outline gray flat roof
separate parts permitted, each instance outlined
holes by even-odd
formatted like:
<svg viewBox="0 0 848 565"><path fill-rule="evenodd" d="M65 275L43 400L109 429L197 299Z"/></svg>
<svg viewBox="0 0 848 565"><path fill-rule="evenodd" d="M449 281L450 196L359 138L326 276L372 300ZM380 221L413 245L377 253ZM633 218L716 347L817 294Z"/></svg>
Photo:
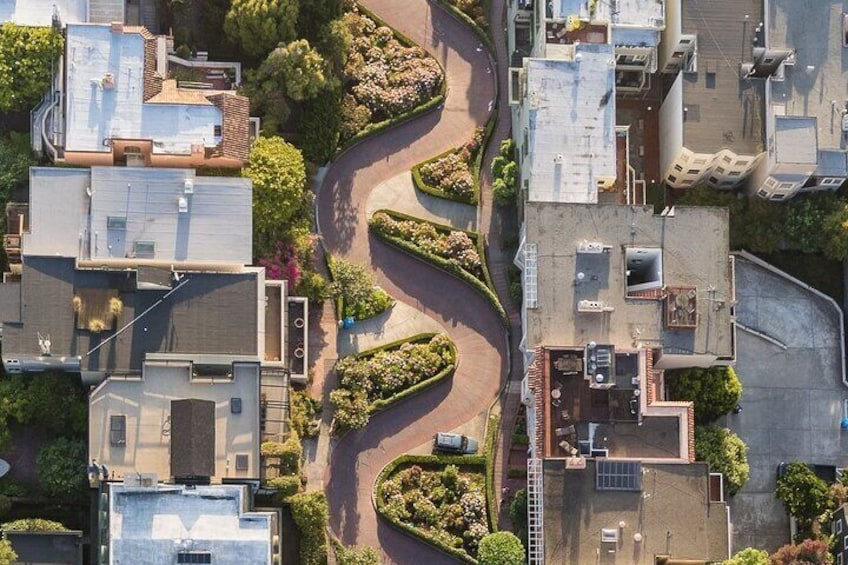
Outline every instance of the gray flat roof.
<svg viewBox="0 0 848 565"><path fill-rule="evenodd" d="M769 17L766 21L767 44L770 49L790 49L795 51L795 66L786 68L784 82L771 81L772 93L772 105L777 113L784 113L789 116L808 116L816 119L819 148L842 148L842 111L848 98L848 67L844 66L843 27L843 2L827 2L812 0L795 0L788 2L776 2L767 0Z"/></svg>
<svg viewBox="0 0 848 565"><path fill-rule="evenodd" d="M545 561L549 563L602 563L610 565L631 565L635 563L654 563L654 555L670 555L677 558L720 562L729 557L728 536L728 517L725 503L708 503L708 467L704 462L687 465L673 464L641 464L641 491L596 491L596 460L587 460L586 470L566 469L562 459L543 461ZM618 537L618 543L601 543L601 532L606 529L614 530ZM634 542L635 533L642 533L642 542ZM624 522L624 528L620 530L619 522Z"/></svg>
<svg viewBox="0 0 848 565"><path fill-rule="evenodd" d="M606 0L595 1L593 11L590 15L588 0L553 0L553 14L555 19L564 19L571 15L578 15L580 19L588 21L607 22L617 25L659 29L664 27L664 5L662 0L617 0L613 2Z"/></svg>
<svg viewBox="0 0 848 565"><path fill-rule="evenodd" d="M21 532L9 531L5 533L18 557L15 563L37 563L43 565L82 565L82 531L41 532Z"/></svg>
<svg viewBox="0 0 848 565"><path fill-rule="evenodd" d="M88 0L0 0L0 24L8 22L23 26L51 27L55 7L62 23L79 23L87 21Z"/></svg>
<svg viewBox="0 0 848 565"><path fill-rule="evenodd" d="M816 164L817 160L816 120L814 118L793 116L775 116L775 143L778 162L784 163L807 164Z"/></svg>
<svg viewBox="0 0 848 565"><path fill-rule="evenodd" d="M751 44L754 28L763 18L762 0L713 0L707 3L700 0L682 0L682 33L698 35L697 73L686 73L682 76L683 86L684 123L684 145L695 152L714 153L723 148L729 149L740 155L756 155L763 151L764 126L762 114L764 95L762 81L740 80L739 69L742 62L749 62L751 58Z"/></svg>
<svg viewBox="0 0 848 565"><path fill-rule="evenodd" d="M247 178L199 176L191 169L115 167L69 168L35 167L30 170L30 232L24 235L23 255L77 257L81 259L121 259L134 257L136 242L151 242L155 248L151 259L167 262L192 261L226 262L246 265L252 262L252 182ZM186 212L179 212L179 200L185 199ZM193 186L191 195L185 191L187 181Z"/></svg>
<svg viewBox="0 0 848 565"><path fill-rule="evenodd" d="M112 148L103 142L110 138L153 140L153 153L190 155L194 144L214 148L222 139L215 135L215 126L223 126L223 116L220 109L207 100L207 104L144 103L145 39L141 34L131 31L114 33L109 25L89 24L72 24L67 26L66 41L66 96L65 151L86 152L110 152ZM105 88L96 84L109 73L115 82L112 88Z"/></svg>
<svg viewBox="0 0 848 565"><path fill-rule="evenodd" d="M602 178L614 179L616 175L615 87L615 69L610 63L613 59L613 47L606 44L581 44L575 47L575 60L528 59L526 67L529 121L529 146L531 174L529 197L530 201L597 203L598 197L597 181Z"/></svg>
<svg viewBox="0 0 848 565"><path fill-rule="evenodd" d="M276 534L273 514L262 512L245 512L245 487L233 485L199 486L189 489L181 485L162 485L152 488L141 488L112 484L109 490L109 539L110 563L135 563L143 554L145 563L152 565L169 565L176 562L176 555L179 550L211 551L215 563L237 563L247 565L266 565L271 562L272 536Z"/></svg>
<svg viewBox="0 0 848 565"><path fill-rule="evenodd" d="M82 370L114 372L140 371L145 354L158 352L163 353L242 355L258 355L258 282L259 273L252 271L241 273L189 273L182 277L189 282L164 299L166 291L152 290L136 291L133 272L96 270L80 271L74 269L74 258L25 257L22 279L22 316L20 324L4 324L4 357L39 354L37 333L51 336L53 356L83 356ZM121 328L149 308L154 307L121 334L86 358L89 351L114 333L109 331L99 334L76 329L73 299L76 288L117 288L124 307L116 319L115 328ZM161 298L165 301L153 307Z"/></svg>
<svg viewBox="0 0 848 565"><path fill-rule="evenodd" d="M561 204L528 202L525 207L526 242L537 244L538 308L527 308L526 331L529 349L540 345L579 346L594 341L628 349L639 343L661 344L681 354L698 353L732 356L732 318L729 306L733 293L732 269L729 257L729 229L727 209L712 207L676 207L674 217L655 215L651 207L609 205ZM692 329L664 329L663 299L627 299L625 255L628 248L661 249L662 287L694 287L697 300L697 323ZM577 254L578 246L585 242L596 242L609 246L607 253ZM607 312L576 312L580 300L601 301ZM577 274L583 272L583 281L577 282Z"/></svg>

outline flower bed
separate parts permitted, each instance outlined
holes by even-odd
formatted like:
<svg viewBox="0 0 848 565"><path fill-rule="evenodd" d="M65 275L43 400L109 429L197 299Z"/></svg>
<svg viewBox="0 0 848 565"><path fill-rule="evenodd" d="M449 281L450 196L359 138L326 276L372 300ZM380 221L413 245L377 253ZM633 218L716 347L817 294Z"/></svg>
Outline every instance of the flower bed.
<svg viewBox="0 0 848 565"><path fill-rule="evenodd" d="M453 373L457 363L456 347L445 334L425 333L379 347L345 358L336 367L340 387L331 393L331 401L335 407L335 419L343 429L361 428L367 424L371 413L383 409L428 387Z"/></svg>
<svg viewBox="0 0 848 565"><path fill-rule="evenodd" d="M342 122L340 138L340 146L348 145L377 130L409 117L434 106L431 102L436 98L443 98L445 85L444 72L437 61L422 49L387 26L375 16L358 5L343 17L346 26L354 38L344 71L346 86L342 107Z"/></svg>
<svg viewBox="0 0 848 565"><path fill-rule="evenodd" d="M378 476L374 501L379 514L395 526L434 545L443 552L467 562L475 562L479 541L489 532L484 470L485 464L483 457L415 456L403 456L390 463Z"/></svg>
<svg viewBox="0 0 848 565"><path fill-rule="evenodd" d="M447 226L412 217L401 213L387 210L378 210L369 221L369 227L378 237L418 258L430 263L467 282L485 297L497 311L505 325L507 324L506 314L494 290L485 261L485 255L482 238L475 232L454 229Z"/></svg>
<svg viewBox="0 0 848 565"><path fill-rule="evenodd" d="M483 136L485 131L481 128L477 128L471 140L461 147L453 149L413 167L412 172L413 181L417 189L434 196L470 204L476 204L479 199L479 185L478 181L479 171L475 166L478 154L483 150Z"/></svg>

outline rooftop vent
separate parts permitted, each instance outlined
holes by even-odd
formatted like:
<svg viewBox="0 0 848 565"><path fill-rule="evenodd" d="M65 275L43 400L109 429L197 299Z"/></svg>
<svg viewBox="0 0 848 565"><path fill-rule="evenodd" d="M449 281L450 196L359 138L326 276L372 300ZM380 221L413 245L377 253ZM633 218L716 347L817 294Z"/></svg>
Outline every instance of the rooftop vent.
<svg viewBox="0 0 848 565"><path fill-rule="evenodd" d="M178 200L178 207L179 213L187 213L188 211L188 202L186 198L181 196Z"/></svg>
<svg viewBox="0 0 848 565"><path fill-rule="evenodd" d="M554 156L554 163L557 164L563 164L564 162L564 158L563 154L559 153Z"/></svg>
<svg viewBox="0 0 848 565"><path fill-rule="evenodd" d="M601 543L618 543L618 530L614 528L603 528L601 531Z"/></svg>
<svg viewBox="0 0 848 565"><path fill-rule="evenodd" d="M194 188L193 179L187 178L184 182L184 194L193 194L194 192Z"/></svg>

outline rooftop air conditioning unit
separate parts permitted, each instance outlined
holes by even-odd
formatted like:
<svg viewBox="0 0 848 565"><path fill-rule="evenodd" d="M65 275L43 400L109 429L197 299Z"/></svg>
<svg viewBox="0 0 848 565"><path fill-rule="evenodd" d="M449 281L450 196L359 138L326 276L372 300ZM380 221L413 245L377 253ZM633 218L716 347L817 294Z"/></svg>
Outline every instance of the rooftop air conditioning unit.
<svg viewBox="0 0 848 565"><path fill-rule="evenodd" d="M181 196L178 200L178 209L179 213L187 213L188 211L188 202L186 198Z"/></svg>
<svg viewBox="0 0 848 565"><path fill-rule="evenodd" d="M184 194L193 194L194 190L193 179L188 178L184 180Z"/></svg>
<svg viewBox="0 0 848 565"><path fill-rule="evenodd" d="M559 153L554 156L554 163L557 164L563 164L564 162L564 155L560 153Z"/></svg>

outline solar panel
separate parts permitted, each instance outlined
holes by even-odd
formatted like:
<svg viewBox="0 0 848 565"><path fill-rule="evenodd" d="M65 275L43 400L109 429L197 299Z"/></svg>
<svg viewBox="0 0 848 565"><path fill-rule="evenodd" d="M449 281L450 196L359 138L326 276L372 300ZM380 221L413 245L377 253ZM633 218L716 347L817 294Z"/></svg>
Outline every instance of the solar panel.
<svg viewBox="0 0 848 565"><path fill-rule="evenodd" d="M632 491L641 491L641 477L642 479L641 462L634 461L598 460L596 463L596 490L603 490Z"/></svg>

